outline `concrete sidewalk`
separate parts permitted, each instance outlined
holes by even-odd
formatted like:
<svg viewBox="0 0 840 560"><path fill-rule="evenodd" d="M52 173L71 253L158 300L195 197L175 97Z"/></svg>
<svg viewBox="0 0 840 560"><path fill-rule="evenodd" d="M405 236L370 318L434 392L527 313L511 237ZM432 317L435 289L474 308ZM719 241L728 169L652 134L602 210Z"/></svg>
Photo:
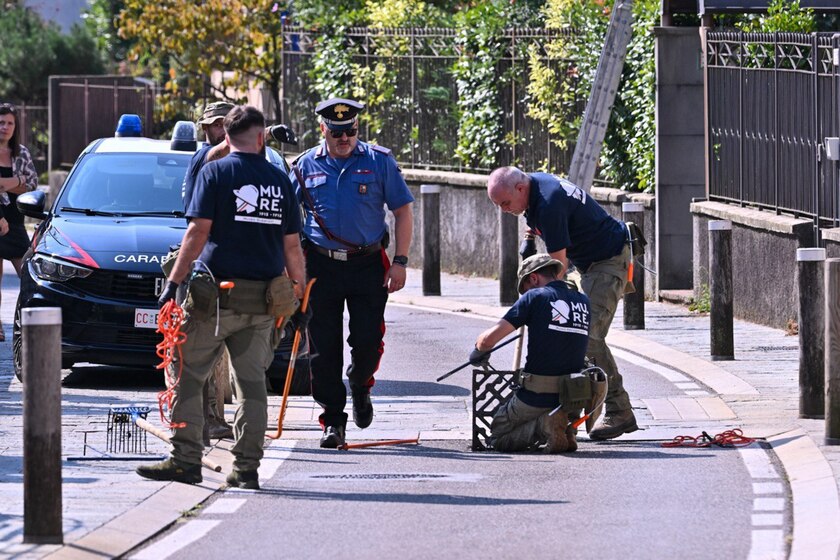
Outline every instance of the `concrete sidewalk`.
<svg viewBox="0 0 840 560"><path fill-rule="evenodd" d="M647 302L645 331L623 331L620 309L608 340L619 358L654 368L684 391L685 398L633 400L642 429L630 439L670 439L676 434L697 435L696 428L740 427L747 436L766 438L782 464L791 490L794 532L790 558L837 558L840 547L840 509L837 486L840 475L840 448L823 445L824 421L798 419L798 338L777 330L738 321L735 325L735 361L713 363L709 358L709 317L690 313L682 306ZM9 328L14 301L6 296L0 314L9 336L0 366L0 464L0 554L18 557L101 558L121 554L160 530L217 491L224 478L205 471L205 484L196 486L139 481L127 465L104 462L65 462L65 547L22 545L22 510L20 386L11 373ZM428 397L376 400L378 430L364 433L367 439L415 437L419 431L422 439L470 439L470 420L463 399ZM390 298L392 303L492 318L500 318L506 309L498 305L499 281L442 274L442 296L422 296L422 270L410 269L406 288ZM76 397L71 389L64 394L64 434L78 434L101 422L109 401L107 393L95 404ZM282 439L271 447L283 447L283 440L317 438L317 412L310 398L292 398ZM220 448L210 453L228 472L230 456ZM80 453L77 441L74 449L65 448L65 457ZM150 394L121 397L149 401ZM154 450L165 453L165 447L154 442ZM277 418L275 406L268 418Z"/></svg>

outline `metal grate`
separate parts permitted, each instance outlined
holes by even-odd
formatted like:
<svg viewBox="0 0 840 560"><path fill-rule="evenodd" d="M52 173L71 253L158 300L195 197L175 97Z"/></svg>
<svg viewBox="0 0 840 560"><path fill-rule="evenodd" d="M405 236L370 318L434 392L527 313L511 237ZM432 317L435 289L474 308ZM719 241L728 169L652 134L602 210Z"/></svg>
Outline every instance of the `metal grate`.
<svg viewBox="0 0 840 560"><path fill-rule="evenodd" d="M493 448L488 442L490 434L490 426L493 416L500 406L509 400L518 387L515 383L516 372L508 371L473 369L472 399L473 403L472 442L472 451L484 451Z"/></svg>
<svg viewBox="0 0 840 560"><path fill-rule="evenodd" d="M117 407L113 406L109 408L107 427L107 453L128 453L133 454L148 453L147 442L147 432L135 424L135 418L146 419L151 407L139 406Z"/></svg>

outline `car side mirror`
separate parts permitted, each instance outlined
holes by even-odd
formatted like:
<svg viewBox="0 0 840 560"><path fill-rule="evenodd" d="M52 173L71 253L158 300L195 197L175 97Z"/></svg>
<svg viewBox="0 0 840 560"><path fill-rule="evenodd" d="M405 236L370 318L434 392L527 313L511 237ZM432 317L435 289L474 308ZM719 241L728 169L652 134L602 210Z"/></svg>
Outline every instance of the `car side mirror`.
<svg viewBox="0 0 840 560"><path fill-rule="evenodd" d="M20 194L17 198L16 202L18 210L24 215L39 220L45 220L48 214L44 211L46 200L46 193L40 190L36 190Z"/></svg>

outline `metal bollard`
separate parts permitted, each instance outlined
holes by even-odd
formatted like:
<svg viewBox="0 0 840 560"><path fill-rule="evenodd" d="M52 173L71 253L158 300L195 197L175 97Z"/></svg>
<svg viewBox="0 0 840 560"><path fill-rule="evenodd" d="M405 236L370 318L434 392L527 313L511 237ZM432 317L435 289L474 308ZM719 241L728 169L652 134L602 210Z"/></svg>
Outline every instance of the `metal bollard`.
<svg viewBox="0 0 840 560"><path fill-rule="evenodd" d="M825 330L824 275L825 248L801 248L797 251L798 273L799 306L798 328L799 334L799 418L825 418Z"/></svg>
<svg viewBox="0 0 840 560"><path fill-rule="evenodd" d="M440 195L441 187L437 185L421 185L421 195L422 203L421 210L422 226L423 260L422 287L423 295L441 295L441 278L440 261L441 257L440 246Z"/></svg>
<svg viewBox="0 0 840 560"><path fill-rule="evenodd" d="M23 542L34 544L59 544L63 543L62 519L61 436L61 329L62 317L60 308L26 308L21 311L23 386L23 434L24 442L23 465L24 499L24 529Z"/></svg>
<svg viewBox="0 0 840 560"><path fill-rule="evenodd" d="M713 361L734 359L733 312L732 254L731 245L731 222L727 220L712 220L708 222L709 236L709 272L711 357Z"/></svg>
<svg viewBox="0 0 840 560"><path fill-rule="evenodd" d="M645 330L645 317L644 313L645 295L644 268L636 260L637 256L633 255L633 273L632 280L636 292L624 295L623 319L625 330ZM633 222L644 232L644 204L636 202L626 202L622 204L623 221L628 222Z"/></svg>
<svg viewBox="0 0 840 560"><path fill-rule="evenodd" d="M836 297L840 290L840 258L830 258L825 261L825 358L825 445L840 445L840 298ZM835 297L827 297L830 293Z"/></svg>
<svg viewBox="0 0 840 560"><path fill-rule="evenodd" d="M519 296L517 289L517 273L519 258L518 250L519 240L519 224L517 215L508 214L499 210L500 250L499 274L500 300L500 305L511 305L516 302Z"/></svg>

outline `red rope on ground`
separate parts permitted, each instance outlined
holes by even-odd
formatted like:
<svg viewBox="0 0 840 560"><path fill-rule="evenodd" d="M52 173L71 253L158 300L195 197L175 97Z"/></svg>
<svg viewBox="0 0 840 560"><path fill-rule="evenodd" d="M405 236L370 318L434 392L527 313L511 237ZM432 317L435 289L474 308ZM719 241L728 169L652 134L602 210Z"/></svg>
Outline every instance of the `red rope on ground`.
<svg viewBox="0 0 840 560"><path fill-rule="evenodd" d="M725 448L746 446L752 444L757 439L744 436L741 429L737 428L725 431L714 436L710 436L705 430L700 436L695 437L691 436L677 436L672 441L661 443L662 447L709 447L713 445Z"/></svg>
<svg viewBox="0 0 840 560"><path fill-rule="evenodd" d="M186 426L185 422L176 423L172 422L170 417L176 389L180 381L183 363L181 355L181 346L186 340L186 334L180 331L184 316L184 310L171 299L162 307L158 316L158 327L157 331L163 335L163 339L156 347L156 354L162 361L155 368L164 370L167 389L158 393L158 399L161 421L164 426L170 428L182 428ZM177 368L170 367L177 353Z"/></svg>

